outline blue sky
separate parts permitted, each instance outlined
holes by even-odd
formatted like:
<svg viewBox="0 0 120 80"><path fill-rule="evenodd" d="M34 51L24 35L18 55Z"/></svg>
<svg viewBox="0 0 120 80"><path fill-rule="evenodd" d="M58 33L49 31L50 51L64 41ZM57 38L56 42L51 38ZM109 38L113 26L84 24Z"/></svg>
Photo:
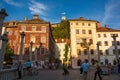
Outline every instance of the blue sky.
<svg viewBox="0 0 120 80"><path fill-rule="evenodd" d="M0 0L0 9L3 8L5 8L9 16L7 17L6 17L5 21L8 21L13 20L11 21L17 20L21 21L24 20L24 17L27 16L29 20L33 18L33 14L38 14L40 18L44 20L49 21L52 23L56 23L60 21L61 19L62 13L67 13L64 15L68 18L66 19L72 19L76 18L83 17L87 19L96 20L100 22L102 26L106 25L112 28L119 29L120 29L120 0Z"/></svg>

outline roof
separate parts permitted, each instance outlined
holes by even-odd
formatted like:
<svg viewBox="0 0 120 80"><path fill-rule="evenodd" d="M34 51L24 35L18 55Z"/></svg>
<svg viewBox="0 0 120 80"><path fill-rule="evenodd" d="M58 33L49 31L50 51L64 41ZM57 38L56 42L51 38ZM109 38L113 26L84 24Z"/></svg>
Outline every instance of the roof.
<svg viewBox="0 0 120 80"><path fill-rule="evenodd" d="M32 20L28 20L21 22L18 23L31 24L29 23L34 24L32 23L40 24L41 23L42 24L47 23L51 23L40 19L30 19Z"/></svg>
<svg viewBox="0 0 120 80"><path fill-rule="evenodd" d="M69 21L88 21L97 22L99 21L93 20L83 19L85 18L81 17L77 19L69 19Z"/></svg>
<svg viewBox="0 0 120 80"><path fill-rule="evenodd" d="M106 27L101 27L97 28L97 32L120 32L120 30L109 28L105 26Z"/></svg>

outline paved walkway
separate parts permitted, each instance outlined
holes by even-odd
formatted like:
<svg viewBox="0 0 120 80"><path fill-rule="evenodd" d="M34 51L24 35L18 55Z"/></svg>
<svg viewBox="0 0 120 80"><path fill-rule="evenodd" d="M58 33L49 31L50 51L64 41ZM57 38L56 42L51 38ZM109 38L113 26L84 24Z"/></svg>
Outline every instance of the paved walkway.
<svg viewBox="0 0 120 80"><path fill-rule="evenodd" d="M24 78L20 80L64 80L64 76L62 75L63 71L61 70L40 70L38 75L26 76L22 77ZM69 70L70 74L69 75L69 79L67 80L82 80L82 76L79 71L80 70ZM109 75L103 76L103 80L120 80L120 74L118 77L118 74L113 74ZM88 77L88 79L86 80L93 80L94 72L90 71L92 72L89 72ZM98 78L97 80L99 80Z"/></svg>

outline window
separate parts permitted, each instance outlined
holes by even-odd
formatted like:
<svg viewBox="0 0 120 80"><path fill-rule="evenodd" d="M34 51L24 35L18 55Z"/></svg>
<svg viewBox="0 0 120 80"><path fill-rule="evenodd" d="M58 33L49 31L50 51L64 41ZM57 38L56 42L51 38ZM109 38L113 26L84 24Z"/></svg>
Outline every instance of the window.
<svg viewBox="0 0 120 80"><path fill-rule="evenodd" d="M79 29L76 29L76 34L79 34Z"/></svg>
<svg viewBox="0 0 120 80"><path fill-rule="evenodd" d="M9 35L12 35L12 31L9 31Z"/></svg>
<svg viewBox="0 0 120 80"><path fill-rule="evenodd" d="M16 41L13 41L13 46L16 46Z"/></svg>
<svg viewBox="0 0 120 80"><path fill-rule="evenodd" d="M77 54L80 55L81 55L81 50L79 49L77 49Z"/></svg>
<svg viewBox="0 0 120 80"><path fill-rule="evenodd" d="M114 41L112 41L112 45L114 45Z"/></svg>
<svg viewBox="0 0 120 80"><path fill-rule="evenodd" d="M103 51L101 49L100 51L100 55L103 55Z"/></svg>
<svg viewBox="0 0 120 80"><path fill-rule="evenodd" d="M77 45L78 44L80 43L80 39L77 38L76 41Z"/></svg>
<svg viewBox="0 0 120 80"><path fill-rule="evenodd" d="M36 31L36 26L32 26L32 31Z"/></svg>
<svg viewBox="0 0 120 80"><path fill-rule="evenodd" d="M83 26L86 24L82 23L82 27Z"/></svg>
<svg viewBox="0 0 120 80"><path fill-rule="evenodd" d="M73 25L73 23L70 24Z"/></svg>
<svg viewBox="0 0 120 80"><path fill-rule="evenodd" d="M92 34L92 31L90 30L87 32L90 34Z"/></svg>
<svg viewBox="0 0 120 80"><path fill-rule="evenodd" d="M78 25L78 23L75 24Z"/></svg>
<svg viewBox="0 0 120 80"><path fill-rule="evenodd" d="M35 43L35 36L31 36L31 37L30 41L34 41L32 42Z"/></svg>
<svg viewBox="0 0 120 80"><path fill-rule="evenodd" d="M105 46L108 46L108 42L106 40L104 43Z"/></svg>
<svg viewBox="0 0 120 80"><path fill-rule="evenodd" d="M46 43L46 37L44 36L41 37L41 42L44 43Z"/></svg>
<svg viewBox="0 0 120 80"><path fill-rule="evenodd" d="M109 56L109 51L108 50L105 51L107 56L108 54Z"/></svg>
<svg viewBox="0 0 120 80"><path fill-rule="evenodd" d="M82 34L86 34L85 30L82 30Z"/></svg>
<svg viewBox="0 0 120 80"><path fill-rule="evenodd" d="M91 26L90 22L89 24L88 22L88 26Z"/></svg>
<svg viewBox="0 0 120 80"><path fill-rule="evenodd" d="M85 38L81 40L83 41L81 42L86 43L86 39Z"/></svg>
<svg viewBox="0 0 120 80"><path fill-rule="evenodd" d="M92 48L90 51L91 55L94 55L94 50Z"/></svg>
<svg viewBox="0 0 120 80"><path fill-rule="evenodd" d="M24 31L26 31L26 26L22 26L21 30Z"/></svg>
<svg viewBox="0 0 120 80"><path fill-rule="evenodd" d="M100 36L102 35L98 34L98 38L102 37Z"/></svg>
<svg viewBox="0 0 120 80"><path fill-rule="evenodd" d="M87 55L87 49L84 49L84 55Z"/></svg>
<svg viewBox="0 0 120 80"><path fill-rule="evenodd" d="M89 43L92 44L93 44L93 40L91 39L89 39Z"/></svg>
<svg viewBox="0 0 120 80"><path fill-rule="evenodd" d="M42 26L42 30L41 28L42 32L46 32L46 26Z"/></svg>
<svg viewBox="0 0 120 80"><path fill-rule="evenodd" d="M104 36L105 37L107 37L105 33Z"/></svg>

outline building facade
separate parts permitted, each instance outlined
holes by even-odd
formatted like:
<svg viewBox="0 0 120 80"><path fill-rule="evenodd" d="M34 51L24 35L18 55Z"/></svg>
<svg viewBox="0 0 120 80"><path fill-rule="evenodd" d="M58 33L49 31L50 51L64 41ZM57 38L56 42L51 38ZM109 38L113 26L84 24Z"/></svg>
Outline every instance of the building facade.
<svg viewBox="0 0 120 80"><path fill-rule="evenodd" d="M112 28L102 27L100 26L100 22L99 22L95 20L89 20L85 19L82 17L78 18L80 19L71 19L69 20L70 24L70 32L71 48L72 67L75 68L79 66L80 65L79 62L84 60L85 59L91 60L90 61L92 65L92 61L97 60L98 60L97 44L97 42L100 42L100 62L106 63L105 62L106 58L111 64L112 62L115 58L114 50L114 46L112 45L113 39L111 36L111 34L116 34L118 35L117 40L118 44L119 44L120 40L120 30L110 29ZM118 50L120 49L119 45L118 46ZM89 54L91 55L88 55Z"/></svg>
<svg viewBox="0 0 120 80"><path fill-rule="evenodd" d="M14 49L14 53L18 55L19 55L20 44L21 36L20 34L23 32L25 33L24 42L24 46L23 51L24 59L27 60L29 59L30 45L31 40L33 43L32 50L33 54L33 58L32 58L34 61L34 52L37 47L38 56L37 54L39 60L45 61L49 61L50 59L54 58L55 53L54 52L55 46L55 42L52 36L50 22L47 22L43 20L39 19L38 15L34 15L33 19L29 20L27 19L29 18L25 17L24 21L20 22L21 21L15 21L15 22L13 21L9 22L11 21L4 23L4 25L2 26L6 27L6 30L8 33L9 42L11 47L12 48Z"/></svg>

